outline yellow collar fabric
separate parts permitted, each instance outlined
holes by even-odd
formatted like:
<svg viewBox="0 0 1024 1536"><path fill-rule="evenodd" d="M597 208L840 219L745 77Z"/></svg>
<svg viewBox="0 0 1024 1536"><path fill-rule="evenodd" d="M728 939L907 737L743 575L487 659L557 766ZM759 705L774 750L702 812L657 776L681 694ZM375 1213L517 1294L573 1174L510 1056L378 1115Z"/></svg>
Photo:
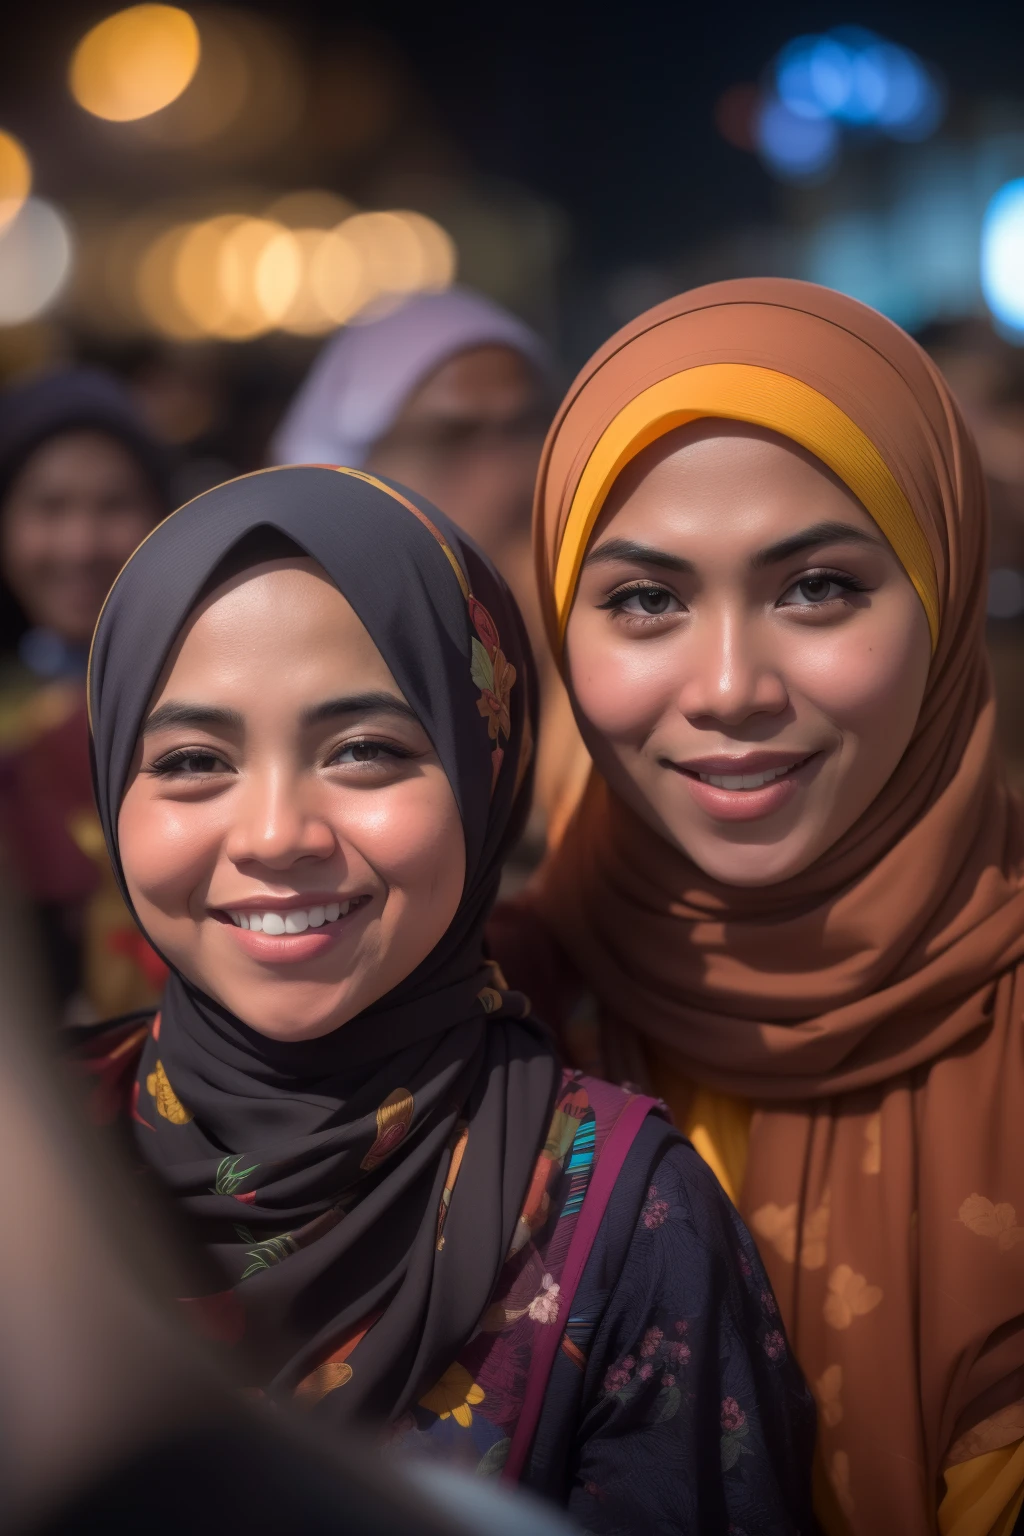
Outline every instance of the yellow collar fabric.
<svg viewBox="0 0 1024 1536"><path fill-rule="evenodd" d="M857 497L885 535L918 594L927 615L934 653L939 631L940 611L937 581L932 553L907 497L874 444L854 422L829 399L802 381L770 369L746 364L721 363L695 367L663 379L632 399L605 429L587 461L571 505L555 568L554 594L560 642L563 638L588 542L611 487L626 465L650 443L677 427L700 418L715 417L738 420L778 432L803 446L829 467Z"/></svg>

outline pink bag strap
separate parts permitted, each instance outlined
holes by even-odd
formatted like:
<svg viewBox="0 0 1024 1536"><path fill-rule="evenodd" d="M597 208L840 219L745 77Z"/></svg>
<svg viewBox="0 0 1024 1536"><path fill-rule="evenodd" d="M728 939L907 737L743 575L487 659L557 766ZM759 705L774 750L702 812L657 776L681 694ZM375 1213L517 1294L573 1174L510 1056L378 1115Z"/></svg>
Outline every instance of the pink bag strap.
<svg viewBox="0 0 1024 1536"><path fill-rule="evenodd" d="M558 1299L558 1315L554 1322L537 1326L538 1337L532 1355L520 1415L502 1474L504 1480L515 1481L521 1476L539 1420L551 1372L571 1311L573 1301L618 1177L637 1134L649 1114L660 1107L658 1099L634 1094L624 1105L596 1162L565 1260Z"/></svg>

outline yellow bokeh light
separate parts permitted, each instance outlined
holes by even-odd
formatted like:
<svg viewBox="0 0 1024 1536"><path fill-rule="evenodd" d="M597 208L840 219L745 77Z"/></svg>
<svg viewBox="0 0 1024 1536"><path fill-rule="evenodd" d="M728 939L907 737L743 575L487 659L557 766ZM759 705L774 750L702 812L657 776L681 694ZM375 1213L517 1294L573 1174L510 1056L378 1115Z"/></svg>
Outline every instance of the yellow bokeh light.
<svg viewBox="0 0 1024 1536"><path fill-rule="evenodd" d="M311 228L331 229L353 214L356 210L350 201L335 192L323 189L310 188L288 192L276 198L265 210L265 217L277 220L290 229Z"/></svg>
<svg viewBox="0 0 1024 1536"><path fill-rule="evenodd" d="M289 233L278 223L269 219L245 218L238 221L224 236L217 259L217 282L227 310L217 333L227 339L244 340L262 333L277 321L278 314L274 301L278 296L271 290L268 301L266 286L260 282L266 252L276 247Z"/></svg>
<svg viewBox="0 0 1024 1536"><path fill-rule="evenodd" d="M424 215L404 210L351 215L332 228L310 227L289 228L279 219L231 212L159 230L149 238L135 272L134 297L148 324L163 334L180 340L206 338L240 342L250 340L274 328L312 337L379 311L380 306L398 303L410 292L439 290L449 285L455 273L455 247L446 232Z"/></svg>
<svg viewBox="0 0 1024 1536"><path fill-rule="evenodd" d="M196 71L200 57L199 32L190 14L174 6L144 3L116 13L93 27L78 44L71 61L69 77L71 90L78 103L91 114L111 121L128 121L146 117L169 105L185 90Z"/></svg>
<svg viewBox="0 0 1024 1536"><path fill-rule="evenodd" d="M32 183L32 168L27 154L20 142L11 134L0 129L0 229L10 223L23 206L30 192Z"/></svg>
<svg viewBox="0 0 1024 1536"><path fill-rule="evenodd" d="M348 239L343 226L326 234L312 254L309 266L309 283L312 296L331 327L344 324L364 306L373 295L373 291L368 285L364 261L355 244Z"/></svg>
<svg viewBox="0 0 1024 1536"><path fill-rule="evenodd" d="M136 297L143 315L158 333L176 340L194 340L202 335L202 330L180 305L177 295L175 277L179 252L194 226L182 223L164 231L153 240L139 262L135 285Z"/></svg>

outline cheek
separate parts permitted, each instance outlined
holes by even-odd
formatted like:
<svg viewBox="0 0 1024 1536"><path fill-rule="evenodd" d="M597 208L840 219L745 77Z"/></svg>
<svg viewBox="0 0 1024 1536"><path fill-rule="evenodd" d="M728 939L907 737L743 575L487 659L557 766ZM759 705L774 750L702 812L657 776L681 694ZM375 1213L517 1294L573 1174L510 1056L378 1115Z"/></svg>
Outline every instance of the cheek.
<svg viewBox="0 0 1024 1536"><path fill-rule="evenodd" d="M350 843L375 871L393 895L401 897L403 904L426 902L442 897L453 913L461 896L465 869L464 837L452 791L443 775L428 773L397 784L385 792L355 796L347 804L344 826L337 828L342 841Z"/></svg>
<svg viewBox="0 0 1024 1536"><path fill-rule="evenodd" d="M185 915L192 892L209 880L217 860L224 830L215 804L192 805L150 800L144 792L134 793L134 786L125 797L118 823L119 848L127 882L136 902L172 916Z"/></svg>
<svg viewBox="0 0 1024 1536"><path fill-rule="evenodd" d="M869 630L852 627L827 641L800 647L791 658L788 681L795 700L802 695L812 708L835 724L852 746L858 741L874 747L884 743L883 756L897 760L912 733L926 685L931 650L914 613L897 612L879 616L880 622Z"/></svg>
<svg viewBox="0 0 1024 1536"><path fill-rule="evenodd" d="M685 655L676 636L641 643L621 641L609 633L606 623L570 625L567 643L567 670L573 697L584 719L596 733L614 739L644 734L678 695L685 673Z"/></svg>

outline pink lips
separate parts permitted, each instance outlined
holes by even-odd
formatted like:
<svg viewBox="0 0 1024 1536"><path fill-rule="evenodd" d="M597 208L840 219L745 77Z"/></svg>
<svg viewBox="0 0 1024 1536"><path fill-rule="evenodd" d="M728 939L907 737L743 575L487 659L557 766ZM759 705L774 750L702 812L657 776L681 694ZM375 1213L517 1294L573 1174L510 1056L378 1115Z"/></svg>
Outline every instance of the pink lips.
<svg viewBox="0 0 1024 1536"><path fill-rule="evenodd" d="M739 757L721 756L672 765L685 779L689 790L698 807L715 820L726 822L752 821L769 816L782 809L817 770L822 754L816 753L803 758L760 752ZM784 775L758 788L725 788L705 782L699 777L701 773L718 777L761 774L771 769L785 770Z"/></svg>

